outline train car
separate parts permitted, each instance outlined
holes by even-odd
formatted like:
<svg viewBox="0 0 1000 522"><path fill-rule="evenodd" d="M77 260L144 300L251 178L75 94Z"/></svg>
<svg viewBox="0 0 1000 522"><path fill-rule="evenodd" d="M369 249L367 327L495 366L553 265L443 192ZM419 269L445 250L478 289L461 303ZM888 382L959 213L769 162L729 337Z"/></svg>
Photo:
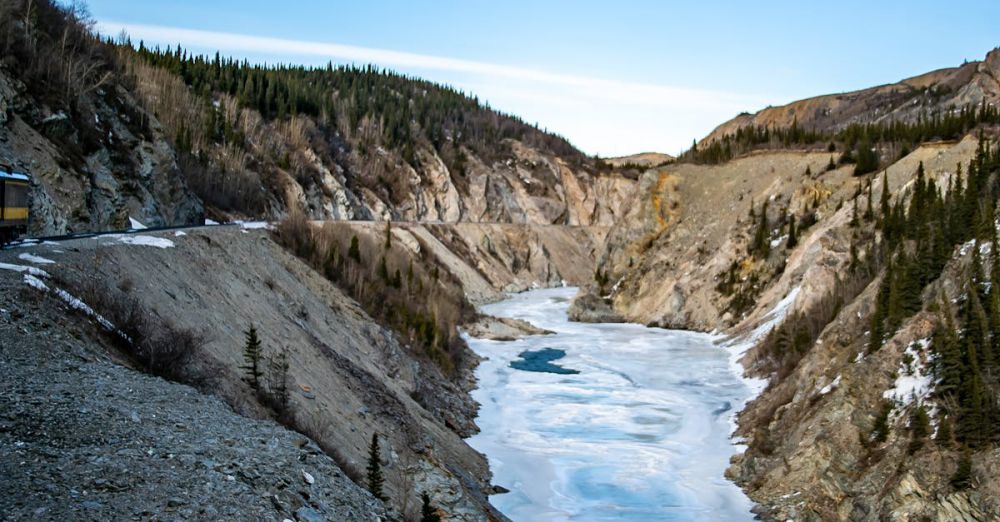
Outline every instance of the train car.
<svg viewBox="0 0 1000 522"><path fill-rule="evenodd" d="M30 179L28 175L16 172L8 168L0 167L0 246L5 245L23 234L27 231L29 215L29 185Z"/></svg>

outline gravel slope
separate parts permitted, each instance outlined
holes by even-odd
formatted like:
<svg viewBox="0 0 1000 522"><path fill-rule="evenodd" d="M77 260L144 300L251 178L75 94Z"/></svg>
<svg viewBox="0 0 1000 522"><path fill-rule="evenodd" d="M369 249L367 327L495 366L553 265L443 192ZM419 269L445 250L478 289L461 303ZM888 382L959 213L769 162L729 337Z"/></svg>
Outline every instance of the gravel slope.
<svg viewBox="0 0 1000 522"><path fill-rule="evenodd" d="M193 520L379 520L385 517L383 505L355 484L311 440L269 421L257 421L236 415L218 398L203 395L192 388L145 375L117 363L92 348L103 343L91 325L61 303L22 284L22 274L0 270L0 446L0 518L7 520L35 519L46 520L188 519Z"/></svg>

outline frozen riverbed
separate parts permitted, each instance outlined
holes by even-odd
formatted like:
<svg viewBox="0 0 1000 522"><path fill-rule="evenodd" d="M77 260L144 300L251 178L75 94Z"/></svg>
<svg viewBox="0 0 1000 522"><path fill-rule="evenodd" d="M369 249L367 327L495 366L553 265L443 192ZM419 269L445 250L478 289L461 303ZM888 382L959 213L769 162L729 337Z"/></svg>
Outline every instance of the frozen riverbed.
<svg viewBox="0 0 1000 522"><path fill-rule="evenodd" d="M482 308L486 314L523 319L557 333L508 342L468 339L473 350L487 359L478 367L479 388L472 394L482 405L477 422L482 431L468 442L488 456L496 484L510 489L510 493L490 497L493 505L515 521L570 520L752 520L750 500L722 475L735 448L730 442L731 416L752 392L732 370L729 353L707 335L624 324L586 324L569 322L565 314L576 289L564 288L527 292Z"/></svg>

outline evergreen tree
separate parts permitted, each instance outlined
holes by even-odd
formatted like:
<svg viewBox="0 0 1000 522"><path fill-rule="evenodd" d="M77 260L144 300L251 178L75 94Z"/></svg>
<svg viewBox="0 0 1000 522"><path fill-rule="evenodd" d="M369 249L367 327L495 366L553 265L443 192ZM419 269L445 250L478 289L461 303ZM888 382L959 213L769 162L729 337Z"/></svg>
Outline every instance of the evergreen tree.
<svg viewBox="0 0 1000 522"><path fill-rule="evenodd" d="M797 237L798 233L796 229L795 217L794 213L789 216L788 231L788 238L786 244L786 248L791 249L795 248L799 242Z"/></svg>
<svg viewBox="0 0 1000 522"><path fill-rule="evenodd" d="M879 159L877 154L873 149L871 142L866 139L859 143L857 150L857 157L854 175L859 176L875 171L879 165Z"/></svg>
<svg viewBox="0 0 1000 522"><path fill-rule="evenodd" d="M954 443L951 425L951 419L946 415L941 415L938 430L935 439L938 445L946 449L952 447L953 443Z"/></svg>
<svg viewBox="0 0 1000 522"><path fill-rule="evenodd" d="M911 415L910 424L912 438L909 448L910 453L914 453L918 451L922 448L929 433L930 427L929 417L926 410L922 404L916 407Z"/></svg>
<svg viewBox="0 0 1000 522"><path fill-rule="evenodd" d="M863 217L866 222L870 222L874 219L873 200L873 196L872 181L873 180L869 179L867 185L867 196L866 209Z"/></svg>
<svg viewBox="0 0 1000 522"><path fill-rule="evenodd" d="M758 256L763 259L766 259L770 252L770 227L767 214L768 206L768 202L766 199L762 204L750 249L752 254Z"/></svg>
<svg viewBox="0 0 1000 522"><path fill-rule="evenodd" d="M960 456L955 474L951 478L950 482L953 488L957 490L963 490L969 488L971 484L972 474L972 465L971 454L969 450L965 449Z"/></svg>
<svg viewBox="0 0 1000 522"><path fill-rule="evenodd" d="M359 246L359 241L357 236L353 234L350 244L348 252L348 257L356 262L361 263L361 258Z"/></svg>
<svg viewBox="0 0 1000 522"><path fill-rule="evenodd" d="M885 235L886 222L890 217L891 213L890 200L890 196L888 184L888 174L885 170L883 176L882 192L880 198L880 215L879 219L880 225L883 230L883 235Z"/></svg>
<svg viewBox="0 0 1000 522"><path fill-rule="evenodd" d="M892 411L893 407L892 403L887 400L883 400L880 410L876 417L873 428L872 440L877 444L883 443L887 440L890 428L889 423L889 417Z"/></svg>
<svg viewBox="0 0 1000 522"><path fill-rule="evenodd" d="M245 364L242 368L246 373L246 379L254 391L260 390L260 379L262 375L260 364L262 354L261 349L261 344L255 327L252 324L245 333L246 340L243 352Z"/></svg>
<svg viewBox="0 0 1000 522"><path fill-rule="evenodd" d="M367 469L367 478L368 488L372 495L380 500L385 501L387 500L383 492L384 480L381 467L379 437L377 433L373 433L369 449L369 453Z"/></svg>
<svg viewBox="0 0 1000 522"><path fill-rule="evenodd" d="M441 522L441 517L438 513L437 508L432 505L430 497L427 492L423 492L421 496L422 501L421 514L421 522Z"/></svg>
<svg viewBox="0 0 1000 522"><path fill-rule="evenodd" d="M391 220L387 222L385 232L384 249L388 251L391 247L392 240L391 227L392 225Z"/></svg>

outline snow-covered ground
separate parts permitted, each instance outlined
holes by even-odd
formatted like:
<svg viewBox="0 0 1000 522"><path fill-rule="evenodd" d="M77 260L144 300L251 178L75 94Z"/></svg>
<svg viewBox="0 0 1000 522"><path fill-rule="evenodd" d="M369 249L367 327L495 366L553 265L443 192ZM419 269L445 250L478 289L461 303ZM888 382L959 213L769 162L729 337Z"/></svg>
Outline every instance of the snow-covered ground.
<svg viewBox="0 0 1000 522"><path fill-rule="evenodd" d="M904 357L902 361L892 388L886 390L883 394L884 398L893 400L904 405L908 405L914 400L923 401L933 389L932 371L926 350L929 345L929 339L921 339L907 346L904 352Z"/></svg>
<svg viewBox="0 0 1000 522"><path fill-rule="evenodd" d="M128 245L145 246L160 248L171 248L175 246L173 242L166 238L145 235L133 234L110 234L112 235L101 236L101 238L111 239L119 243Z"/></svg>
<svg viewBox="0 0 1000 522"><path fill-rule="evenodd" d="M468 442L489 457L495 483L510 489L510 493L492 496L490 501L513 520L752 520L750 500L722 475L736 449L729 437L732 411L752 393L730 366L730 354L709 335L624 324L589 324L568 322L566 312L575 288L560 288L527 292L482 308L485 313L522 319L557 333L508 342L468 339L473 350L486 358L476 371L480 386L472 395L482 405L477 422L482 431ZM571 375L518 370L509 366L522 353L547 348L565 351L565 356L550 363L580 373Z"/></svg>

